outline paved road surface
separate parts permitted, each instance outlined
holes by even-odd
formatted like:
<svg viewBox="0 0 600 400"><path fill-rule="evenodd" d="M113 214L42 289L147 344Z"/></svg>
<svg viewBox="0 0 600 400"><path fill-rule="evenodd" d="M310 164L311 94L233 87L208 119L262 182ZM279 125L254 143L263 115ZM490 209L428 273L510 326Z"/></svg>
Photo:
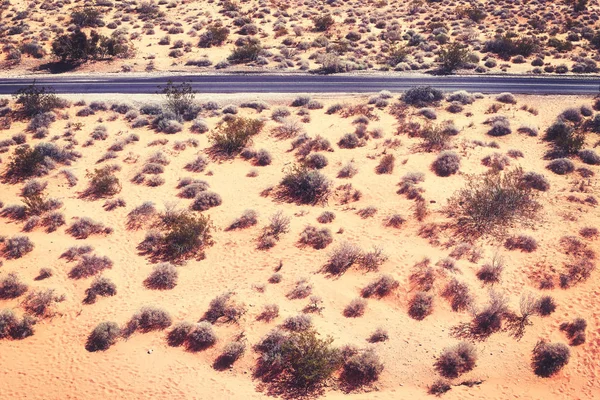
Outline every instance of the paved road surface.
<svg viewBox="0 0 600 400"><path fill-rule="evenodd" d="M470 92L495 93L508 92L519 94L598 94L600 90L600 78L559 77L489 76L434 76L420 75L416 76L372 75L292 75L246 74L151 76L132 76L115 74L95 77L53 76L37 78L37 84L52 86L57 93L101 93L140 94L157 93L157 85L164 85L170 78L175 82L184 81L191 82L198 93L372 93L384 90L395 92L401 92L418 85L429 85L447 91L466 90ZM28 85L32 82L32 78L0 78L0 94L12 94L21 87Z"/></svg>

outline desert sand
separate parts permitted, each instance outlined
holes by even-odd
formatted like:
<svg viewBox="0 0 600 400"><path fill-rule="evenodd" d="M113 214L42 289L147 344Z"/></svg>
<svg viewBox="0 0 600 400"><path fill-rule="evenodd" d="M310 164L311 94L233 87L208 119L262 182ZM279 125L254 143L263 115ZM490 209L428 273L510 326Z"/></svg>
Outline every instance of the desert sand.
<svg viewBox="0 0 600 400"><path fill-rule="evenodd" d="M298 157L290 150L292 139L277 139L271 131L279 124L269 118L276 107L287 107L294 115L300 108L288 107L294 98L265 98L271 108L262 112L240 107L238 115L267 120L263 131L253 139L252 149L265 149L273 156L270 166L256 166L238 156L231 160L211 160L203 172L188 172L183 167L210 147L209 136L222 116L221 112L203 112L210 131L205 134L192 133L186 121L182 131L169 136L147 127L133 128L123 116L107 110L84 117L75 116L81 105L55 111L60 118L50 126L47 138L35 139L27 132L27 144L52 141L61 146L69 143L82 155L69 166L59 165L39 180L48 182L46 195L61 200L66 224L49 234L41 226L23 233L24 222L1 218L0 235L6 238L22 234L28 236L36 247L19 259L3 259L0 278L14 271L31 290L51 287L66 298L55 306L55 316L37 322L34 335L21 340L0 339L0 375L4 397L36 399L158 398L244 399L268 397L268 386L252 376L258 355L251 347L286 318L301 313L309 299L289 299L287 295L299 279L306 278L312 286L312 294L323 298L323 312L311 314L314 327L323 336L332 336L335 346L349 345L375 349L385 367L378 381L347 393L330 381L319 395L323 398L389 399L428 398L428 387L440 377L433 366L443 349L460 341L449 333L454 325L471 320L468 311L454 312L440 293L453 276L470 287L477 306L485 304L489 287L476 278L476 271L495 255L503 256L506 264L499 283L492 287L508 296L510 309L518 310L521 294L552 295L557 311L546 317L533 316L521 341L502 331L475 345L478 357L475 369L450 382L476 381L475 386L453 386L444 399L546 399L550 398L591 399L600 397L600 312L597 306L600 284L597 271L586 281L565 289L540 290L534 274L540 270L556 275L570 259L559 244L562 236L578 236L581 228L599 226L598 207L582 199L599 196L597 175L583 179L578 172L558 176L546 169L544 131L565 108L593 104L592 98L516 96L517 104L502 104L497 114L509 117L513 133L500 137L487 136L486 111L497 102L493 96L482 96L460 114L451 114L438 105L436 123L452 119L459 133L450 139L450 148L461 156L460 172L448 177L437 176L429 167L438 154L417 149L421 139L396 131L397 123L389 108L375 108L367 130L381 129L381 138L371 138L361 147L345 150L336 144L344 134L355 131L354 118L324 113L333 103L366 104L369 98L356 96L312 97L325 107L304 112L310 117L300 124L311 138L319 135L329 140L334 151L324 152L329 164L320 170L337 187L348 182L363 193L360 200L343 205L333 196L325 205L299 205L260 195L265 189L276 186ZM436 241L418 234L423 225L448 222L443 210L449 198L464 185L468 175L488 172L481 159L495 152L505 154L511 149L521 149L523 158L509 158L510 166L545 174L551 189L540 194L541 210L533 228L515 228L508 233L531 235L539 247L531 253L505 249L502 240L487 238L474 242L482 251L481 259L472 263L465 257L456 260L457 270L438 277L431 292L434 296L433 313L419 322L407 315L408 303L414 293L409 278L415 264L428 257L433 265L450 255L459 243L451 230L442 229ZM178 283L172 290L152 290L143 286L154 264L136 250L147 230L127 230L127 212L149 200L161 211L170 203L186 209L192 201L178 197L177 182L184 176L205 180L223 203L204 212L214 222L214 245L206 248L205 260L189 260L178 266ZM174 322L199 321L213 298L227 291L235 292L234 299L245 304L248 310L237 323L214 323L217 343L204 351L192 352L166 344L166 330L134 334L127 339L120 339L106 351L88 352L84 346L91 331L99 322L114 321L122 327L141 306L155 306L168 310ZM587 319L586 343L571 347L571 360L560 372L549 378L536 377L530 365L532 349L539 339L569 344L559 325L578 317ZM95 255L108 256L115 265L100 274L116 283L117 295L98 298L94 305L81 303L93 278L73 279L68 276L74 263L59 257L69 246L93 245ZM334 248L347 241L366 251L378 246L388 258L376 271L369 272L353 267L336 278L320 272ZM80 198L87 185L86 173L112 162L122 166L117 175L123 188L114 198L122 198L127 205L106 212L103 199L95 200ZM384 298L368 298L364 316L347 318L342 311L379 274L390 274L400 285ZM414 218L414 201L396 193L402 176L412 172L424 173L423 194L429 213L422 222ZM278 211L291 218L290 230L270 250L257 250L257 240L269 217ZM168 159L161 186L153 187L130 182L151 155L160 150ZM226 344L242 332L248 344L246 352L232 367L220 372L211 366ZM65 230L78 217L87 217L113 228L113 232L77 240ZM324 249L298 246L299 235L307 225L330 228L334 241ZM228 232L225 228L247 208L258 212L258 225ZM112 144L130 134L139 134L139 141L128 143L115 159L96 163ZM3 206L22 203L19 195L23 183L4 182L1 188ZM374 172L383 153L395 155L395 167L389 175ZM269 322L255 320L265 304L278 304L279 316ZM106 126L109 138L82 147L97 124ZM26 131L27 121L14 121L9 129L0 132L0 140ZM340 168L353 159L359 172L349 180L336 177ZM22 297L0 300L0 309L11 309L22 316ZM378 343L366 342L378 326L388 331L389 339ZM385 226L384 219L398 213L407 221L399 228ZM335 221L322 226L316 218L325 210L336 214ZM79 182L71 188L60 171L64 167L73 172ZM68 122L81 122L83 126L70 137L63 137ZM6 169L16 145L6 146L0 167ZM537 138L516 131L523 124L540 130ZM273 285L267 281L281 263L282 282ZM38 271L46 266L54 271L52 277L37 281ZM370 206L377 208L373 217L361 218L358 211ZM599 250L597 237L581 240L592 250ZM589 133L585 148L597 146L598 134ZM197 141L197 145L175 150L175 142ZM426 120L410 109L410 119L426 125ZM598 167L585 165L575 157L574 163L598 173ZM219 106L246 101L232 96ZM201 104L213 99L200 94L195 99ZM158 139L166 139L166 144L148 145ZM536 114L520 109L524 105L536 110ZM127 102L131 99L115 97L112 101ZM246 176L253 169L258 176Z"/></svg>

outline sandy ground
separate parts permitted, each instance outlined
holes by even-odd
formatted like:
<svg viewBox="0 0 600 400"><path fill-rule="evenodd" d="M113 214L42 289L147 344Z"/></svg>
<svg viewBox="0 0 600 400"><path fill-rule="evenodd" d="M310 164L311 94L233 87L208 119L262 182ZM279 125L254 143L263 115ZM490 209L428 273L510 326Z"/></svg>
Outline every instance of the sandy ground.
<svg viewBox="0 0 600 400"><path fill-rule="evenodd" d="M381 378L369 391L348 394L327 388L323 398L390 399L426 398L427 387L438 378L432 363L446 346L459 342L448 334L451 327L470 318L467 313L453 313L448 303L439 294L447 277L436 284L435 312L421 322L407 316L407 302L411 295L408 280L413 265L427 256L434 263L448 256L451 249L433 245L417 234L421 224L411 215L413 202L395 193L401 176L416 171L425 173L424 189L431 213L424 222L443 222L440 211L450 196L464 184L466 175L487 171L480 161L487 154L520 148L525 158L511 159L511 165L546 174L552 189L541 196L543 210L535 229L524 231L537 239L540 248L532 253L509 251L496 241L480 242L485 256L477 263L459 259L457 278L469 285L479 304L485 303L487 291L475 277L476 270L496 253L503 255L507 265L497 289L509 295L511 307L517 309L520 295L525 292L551 294L557 302L557 312L546 318L534 317L521 342L501 332L476 345L479 358L475 369L454 382L477 378L484 382L474 387L456 386L443 397L447 399L592 399L600 397L600 311L596 307L600 284L597 270L588 281L566 290L538 291L530 276L536 265L554 266L558 271L567 258L559 249L559 238L576 234L582 226L599 226L597 208L565 200L582 179L573 174L559 177L546 170L543 155L547 148L542 139L515 133L520 124L533 124L542 132L565 107L592 103L590 98L517 96L517 105L504 105L499 114L509 116L514 133L497 139L486 136L485 111L495 101L491 96L480 99L456 116L439 109L437 122L452 118L461 132L451 142L462 158L461 173L447 178L438 177L428 169L436 154L414 151L419 140L395 134L395 119L385 111L375 111L380 120L371 122L369 128L382 127L384 138L368 140L367 146L351 150L341 149L336 144L343 134L353 131L352 120L325 114L325 108L339 100L323 95L324 109L310 111L310 122L303 124L309 136L321 135L330 140L335 152L325 153L330 164L321 171L338 185L350 182L364 194L359 201L345 206L332 201L324 207L296 206L260 196L261 190L277 184L296 157L289 151L291 140L277 140L268 132L277 124L270 120L252 147L269 151L273 157L272 165L258 168L239 158L224 162L211 162L204 173L188 173L182 167L209 146L207 135L192 134L186 122L183 132L173 135L158 134L147 128L134 129L121 117L109 122L110 111L87 117L75 117L76 107L66 110L71 120L85 124L75 134L82 157L70 167L80 180L72 189L56 169L42 179L49 182L47 194L61 200L68 225L76 217L88 216L114 228L113 234L77 240L66 233L64 226L49 234L40 228L26 234L35 244L35 250L18 260L4 260L0 276L15 271L32 288L54 288L67 299L58 305L56 317L37 323L34 336L21 341L0 340L0 377L5 398L51 399L144 398L237 399L266 397L251 375L257 356L251 349L229 371L217 372L210 366L225 344L242 331L251 345L289 316L299 314L308 300L290 300L286 296L299 278L307 278L314 286L313 293L324 298L323 313L312 318L319 333L333 336L336 345L354 344L360 347L374 347L386 366ZM214 246L208 249L205 261L190 261L179 268L179 284L171 291L146 290L143 284L153 265L135 250L145 232L126 230L126 213L147 200L155 203L159 209L172 202L186 208L190 201L176 197L178 180L185 175L206 180L224 203L207 211L217 227ZM88 353L84 347L88 334L102 320L123 324L143 305L155 305L170 311L174 322L199 320L212 298L228 290L233 290L249 309L239 324L214 325L219 340L215 346L198 354L166 346L165 332L137 333L104 352ZM107 213L102 207L103 201L85 201L77 195L87 187L85 175L114 141L136 132L141 141L127 145L114 161L123 167L117 174L124 186L120 194L128 206ZM115 266L103 273L117 284L117 296L99 299L94 305L81 304L92 278L72 280L67 275L73 264L58 258L69 246L91 244L98 255L108 255ZM587 343L571 348L571 362L556 376L546 379L536 377L529 366L532 347L541 338L564 343L568 342L558 325L579 316L588 320ZM379 245L389 257L376 274L352 269L335 280L318 272L334 247L347 240L366 250ZM379 273L392 274L401 284L393 294L381 300L369 299L364 317L344 318L342 309ZM338 217L329 225L335 240L326 250L297 247L299 233L324 210L334 211ZM155 188L131 184L130 179L140 170L147 157L160 149L171 160L164 174L165 184ZM290 230L271 251L256 250L256 239L269 216L279 210L292 217ZM398 138L403 145L385 151L396 155L396 167L392 175L377 175L374 170L384 149L384 140ZM247 208L259 213L259 225L245 230L228 232L223 229ZM254 320L264 304L278 303L281 316L269 323ZM101 122L108 128L109 138L82 149L92 129ZM19 203L20 185L1 184L4 205ZM354 159L360 172L350 180L335 178L341 166ZM21 233L23 224L1 219L0 235L10 236ZM398 212L408 220L401 229L383 227L383 218ZM365 340L378 326L388 330L390 340L372 345ZM172 148L175 141L198 139L200 147L177 151ZM598 177L589 178L586 191L575 196L599 195ZM25 122L16 122L8 131L0 131L0 140L25 130ZM41 267L52 267L55 276L43 281L33 281ZM266 282L281 261L283 281L275 285ZM374 218L362 219L356 211L368 206L378 207ZM51 125L49 138L64 133L65 119ZM17 300L0 300L0 307L22 312ZM499 149L472 145L472 140L497 141ZM241 109L240 115L269 117L270 110L258 115L252 110ZM168 145L148 147L148 143L159 138L169 139ZM291 99L270 99L272 109L278 105L289 105ZM537 108L539 116L520 110L522 104ZM366 97L341 98L344 102L365 103ZM586 147L592 148L598 137L591 134ZM1 155L3 167L8 163L10 152ZM592 249L600 250L597 241L586 241ZM256 284L267 284L263 294L255 289ZM252 168L258 171L258 177L245 177ZM220 118L208 117L211 129ZM237 102L234 98L225 98L220 105ZM30 145L42 141L27 135ZM139 160L134 163L124 162L125 157Z"/></svg>

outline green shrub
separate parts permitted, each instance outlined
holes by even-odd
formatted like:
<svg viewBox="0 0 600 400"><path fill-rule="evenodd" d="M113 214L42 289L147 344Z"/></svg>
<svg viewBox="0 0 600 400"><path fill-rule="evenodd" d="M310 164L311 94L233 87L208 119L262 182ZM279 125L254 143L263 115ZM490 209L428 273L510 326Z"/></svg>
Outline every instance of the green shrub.
<svg viewBox="0 0 600 400"><path fill-rule="evenodd" d="M230 62L238 64L239 63L245 63L249 62L256 61L262 51L262 47L258 44L248 43L241 46L235 48L229 56L228 59Z"/></svg>
<svg viewBox="0 0 600 400"><path fill-rule="evenodd" d="M204 48L208 48L214 46L221 46L227 39L230 32L231 31L227 28L218 23L207 26L205 32L200 36L199 47Z"/></svg>
<svg viewBox="0 0 600 400"><path fill-rule="evenodd" d="M281 352L284 370L289 373L290 383L294 386L304 388L312 388L322 383L332 375L340 366L340 358L339 351L331 346L333 340L330 338L320 339L315 331L308 331L293 334L281 345Z"/></svg>
<svg viewBox="0 0 600 400"><path fill-rule="evenodd" d="M65 102L56 96L52 88L43 86L41 87L35 85L35 80L32 85L19 89L13 96L18 104L21 106L21 111L25 116L30 117L52 111L54 109L66 106Z"/></svg>
<svg viewBox="0 0 600 400"><path fill-rule="evenodd" d="M204 248L208 246L212 245L212 235L213 225L208 216L200 215L197 216L185 211L170 211L160 215L156 226L162 231L156 235L153 230L149 232L144 240L138 247L143 253L148 254L157 259L161 259L169 261L179 261L196 256L201 256Z"/></svg>
<svg viewBox="0 0 600 400"><path fill-rule="evenodd" d="M335 22L331 14L322 14L324 15L320 15L313 18L314 27L315 31L319 32L323 32L328 30L333 26Z"/></svg>
<svg viewBox="0 0 600 400"><path fill-rule="evenodd" d="M89 179L89 183L88 187L84 193L87 196L96 198L109 197L114 195L120 192L122 187L118 178L114 174L114 169L110 166L106 166L99 169L94 169L94 172L90 172L85 176Z"/></svg>
<svg viewBox="0 0 600 400"><path fill-rule="evenodd" d="M212 144L212 149L216 154L230 157L234 156L240 152L250 143L252 137L260 133L264 126L264 121L256 119L239 117L236 117L226 120L217 125L216 130L210 135L209 139Z"/></svg>

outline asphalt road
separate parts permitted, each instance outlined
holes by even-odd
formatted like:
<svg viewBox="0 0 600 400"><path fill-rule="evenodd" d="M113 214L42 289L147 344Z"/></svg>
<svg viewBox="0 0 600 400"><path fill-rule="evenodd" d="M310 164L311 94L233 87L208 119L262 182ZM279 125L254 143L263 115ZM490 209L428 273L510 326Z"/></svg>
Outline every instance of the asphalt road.
<svg viewBox="0 0 600 400"><path fill-rule="evenodd" d="M374 93L383 90L394 92L401 92L415 86L428 85L447 91L465 90L471 92L494 93L509 92L517 94L561 94L565 95L600 94L600 78L559 77L493 76L473 76L381 75L307 75L284 74L280 75L266 74L237 74L150 76L132 76L116 74L90 77L60 76L48 76L36 78L37 85L52 86L57 93L89 94L147 94L156 93L159 85L163 85L170 79L176 82L184 81L191 82L195 90L201 93ZM33 78L0 78L0 94L12 94L22 87L31 84Z"/></svg>

